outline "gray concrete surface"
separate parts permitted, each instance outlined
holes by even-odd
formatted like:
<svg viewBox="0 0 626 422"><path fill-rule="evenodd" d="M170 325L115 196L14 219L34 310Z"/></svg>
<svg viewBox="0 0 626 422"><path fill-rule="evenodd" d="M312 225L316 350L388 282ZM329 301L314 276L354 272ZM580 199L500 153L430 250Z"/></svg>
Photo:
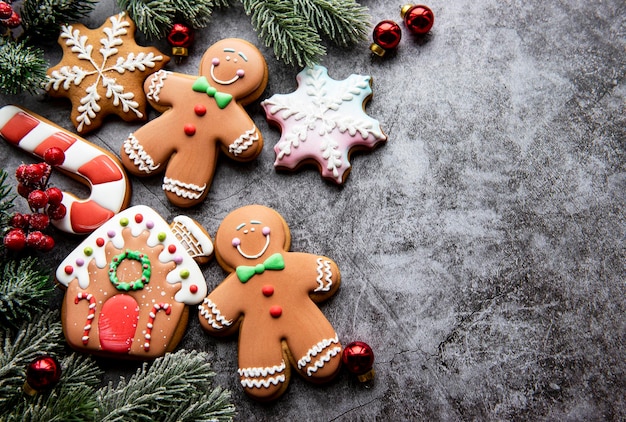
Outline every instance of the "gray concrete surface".
<svg viewBox="0 0 626 422"><path fill-rule="evenodd" d="M286 394L276 403L261 406L246 397L237 384L236 341L206 337L193 317L180 347L211 353L216 383L232 390L240 420L462 420L626 420L625 351L626 325L624 219L626 114L626 5L622 0L549 2L481 0L427 3L437 14L434 28L427 40L416 40L406 32L397 52L382 60L369 54L369 40L347 51L331 47L322 62L336 80L357 72L374 76L374 96L366 110L380 121L390 141L373 152L353 156L353 169L344 187L329 185L312 169L293 174L275 173L273 147L280 133L267 124L258 102L248 107L267 143L258 161L243 165L220 161L211 191L204 205L185 212L213 233L227 212L247 202L275 207L292 226L293 249L332 256L342 271L343 284L338 294L322 307L344 344L357 339L371 344L376 356L376 381L363 386L345 371L327 386L316 387L294 376ZM192 54L185 63L168 69L195 74L203 49L220 38L238 36L260 44L239 4L215 14L212 26L197 34ZM133 180L132 203L152 206L168 219L182 212L166 202L159 177ZM69 129L69 103L25 95L0 98L0 104L18 103ZM270 51L262 47L270 67L270 82L262 98L293 91L298 70L274 60ZM139 127L113 118L87 139L117 153L128 133ZM364 1L374 20L399 19L400 2ZM0 143L0 159L9 172L31 157ZM100 361L109 381L134 372L138 364ZM96 26L118 10L112 1L103 1L85 23ZM46 258L53 266L80 241L60 234L56 252ZM225 274L214 262L204 270L210 289L220 282ZM47 48L51 63L58 61L61 51L54 45ZM53 182L60 187L71 183L58 175ZM168 44L156 43L165 52Z"/></svg>

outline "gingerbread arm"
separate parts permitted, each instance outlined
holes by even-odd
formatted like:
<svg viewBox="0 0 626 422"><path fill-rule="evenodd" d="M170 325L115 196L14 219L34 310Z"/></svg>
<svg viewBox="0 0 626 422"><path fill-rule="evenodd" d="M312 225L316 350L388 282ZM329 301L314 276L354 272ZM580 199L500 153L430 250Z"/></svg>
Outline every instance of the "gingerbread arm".
<svg viewBox="0 0 626 422"><path fill-rule="evenodd" d="M144 80L144 91L149 102L157 111L162 112L175 105L177 98L181 98L181 86L190 91L194 80L192 76L164 70L160 70Z"/></svg>
<svg viewBox="0 0 626 422"><path fill-rule="evenodd" d="M220 131L219 138L221 149L228 157L238 161L248 161L256 158L261 152L263 145L263 138L261 133L256 126L254 122L240 105L236 104L231 104L223 111L228 112L227 118L228 125L223 125Z"/></svg>
<svg viewBox="0 0 626 422"><path fill-rule="evenodd" d="M214 290L208 295L198 307L199 311L199 318L202 328L211 334L221 336L229 335L235 333L239 328L240 319L243 314L241 306L242 298L240 290L240 284L235 274L231 274Z"/></svg>

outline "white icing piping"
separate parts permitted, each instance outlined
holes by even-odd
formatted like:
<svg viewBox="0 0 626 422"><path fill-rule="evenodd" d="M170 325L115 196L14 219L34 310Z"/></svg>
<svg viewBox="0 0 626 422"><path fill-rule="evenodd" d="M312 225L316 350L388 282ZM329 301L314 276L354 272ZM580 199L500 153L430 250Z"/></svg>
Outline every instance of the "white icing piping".
<svg viewBox="0 0 626 422"><path fill-rule="evenodd" d="M198 307L200 311L200 315L205 318L210 325L215 329L218 330L222 329L226 326L232 325L233 321L231 320L227 320L221 313L214 302L207 298L204 298L203 303Z"/></svg>
<svg viewBox="0 0 626 422"><path fill-rule="evenodd" d="M144 172L149 173L159 168L160 164L155 165L151 156L147 153L134 135L130 134L123 144L124 151L133 162L134 165L138 167L139 170Z"/></svg>
<svg viewBox="0 0 626 422"><path fill-rule="evenodd" d="M317 292L322 291L326 292L330 290L332 286L332 273L330 265L330 261L319 258L317 260L317 270L318 276L316 280L319 286L313 291ZM326 284L323 284L325 280ZM321 279L324 278L324 280Z"/></svg>
<svg viewBox="0 0 626 422"><path fill-rule="evenodd" d="M267 388L271 385L276 385L286 382L285 375L281 375L276 377L272 377L264 380L246 379L241 379L241 385L245 388L260 388L262 387Z"/></svg>
<svg viewBox="0 0 626 422"><path fill-rule="evenodd" d="M200 186L190 183L181 182L181 181L166 177L164 177L162 187L163 190L175 193L178 196L188 199L197 199L201 197L203 193L206 188L206 184Z"/></svg>
<svg viewBox="0 0 626 422"><path fill-rule="evenodd" d="M150 83L148 92L146 95L148 99L158 103L160 100L159 96L160 92L164 85L164 82L167 78L171 72L163 70L160 70L151 76Z"/></svg>
<svg viewBox="0 0 626 422"><path fill-rule="evenodd" d="M241 248L241 245L237 245L237 249L240 254L245 258L250 259L255 259L261 257L266 251L270 243L270 237L269 233L266 237L266 242L262 250L258 253L254 255L248 255L243 252Z"/></svg>
<svg viewBox="0 0 626 422"><path fill-rule="evenodd" d="M326 339L322 340L312 347L297 363L299 369L306 367L312 360L315 357L324 350L333 344L339 344L338 336L336 334L334 338ZM332 356L334 356L341 351L341 347L337 346L328 352L318 360L311 367L307 368L307 373L310 377L312 371L316 373L317 369L312 369L313 367L320 368L324 366L325 362L328 362ZM329 356L335 349L339 349L340 350Z"/></svg>
<svg viewBox="0 0 626 422"><path fill-rule="evenodd" d="M272 367L257 367L239 368L238 372L240 376L251 377L256 377L254 378L263 377L267 377L268 375L272 375L283 372L287 368L284 359L280 365L270 366Z"/></svg>
<svg viewBox="0 0 626 422"><path fill-rule="evenodd" d="M221 85L228 85L232 84L238 80L240 78L239 75L235 75L234 77L229 80L224 81L219 79L214 75L214 71L215 65L212 65L211 68L210 72L212 79L216 82Z"/></svg>
<svg viewBox="0 0 626 422"><path fill-rule="evenodd" d="M229 152L236 156L244 152L250 148L255 142L259 140L259 137L256 126L254 126L249 130L247 131L234 141L233 143L229 145Z"/></svg>

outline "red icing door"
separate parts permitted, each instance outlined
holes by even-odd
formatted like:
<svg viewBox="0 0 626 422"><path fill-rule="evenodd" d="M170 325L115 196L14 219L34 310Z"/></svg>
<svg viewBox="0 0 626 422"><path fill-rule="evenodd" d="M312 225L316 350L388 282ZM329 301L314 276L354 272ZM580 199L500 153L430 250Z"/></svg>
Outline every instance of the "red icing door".
<svg viewBox="0 0 626 422"><path fill-rule="evenodd" d="M135 336L139 314L139 306L134 298L125 294L118 294L105 302L103 306L98 320L99 336L100 343L102 350L112 352L124 354L129 352Z"/></svg>

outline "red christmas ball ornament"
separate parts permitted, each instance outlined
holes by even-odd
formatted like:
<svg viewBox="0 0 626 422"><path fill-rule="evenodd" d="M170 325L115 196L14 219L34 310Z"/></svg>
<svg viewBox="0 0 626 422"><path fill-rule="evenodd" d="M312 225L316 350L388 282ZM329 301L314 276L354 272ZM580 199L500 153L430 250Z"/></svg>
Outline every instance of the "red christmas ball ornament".
<svg viewBox="0 0 626 422"><path fill-rule="evenodd" d="M177 61L180 62L182 58L188 56L189 49L194 40L194 32L192 28L183 23L175 23L172 27L167 37L167 41L172 47L172 54L177 57Z"/></svg>
<svg viewBox="0 0 626 422"><path fill-rule="evenodd" d="M3 1L0 1L0 19L5 20L5 19L9 19L11 17L13 13L13 9L11 5Z"/></svg>
<svg viewBox="0 0 626 422"><path fill-rule="evenodd" d="M389 20L385 20L380 22L374 27L373 36L374 43L370 44L370 50L378 56L383 57L387 51L397 47L401 39L401 35L402 35L400 26L396 22Z"/></svg>
<svg viewBox="0 0 626 422"><path fill-rule="evenodd" d="M356 374L359 381L364 382L374 379L374 371L373 367L374 361L374 354L371 348L367 343L359 341L355 341L348 344L342 352L342 361L350 373Z"/></svg>
<svg viewBox="0 0 626 422"><path fill-rule="evenodd" d="M414 34L419 36L427 34L431 29L434 23L434 14L428 6L422 5L413 5L407 4L401 8L401 15L408 30Z"/></svg>
<svg viewBox="0 0 626 422"><path fill-rule="evenodd" d="M57 359L49 355L42 355L33 360L28 366L26 372L26 381L23 386L23 389L26 394L33 396L39 392L53 387L59 380L61 376L61 367Z"/></svg>

